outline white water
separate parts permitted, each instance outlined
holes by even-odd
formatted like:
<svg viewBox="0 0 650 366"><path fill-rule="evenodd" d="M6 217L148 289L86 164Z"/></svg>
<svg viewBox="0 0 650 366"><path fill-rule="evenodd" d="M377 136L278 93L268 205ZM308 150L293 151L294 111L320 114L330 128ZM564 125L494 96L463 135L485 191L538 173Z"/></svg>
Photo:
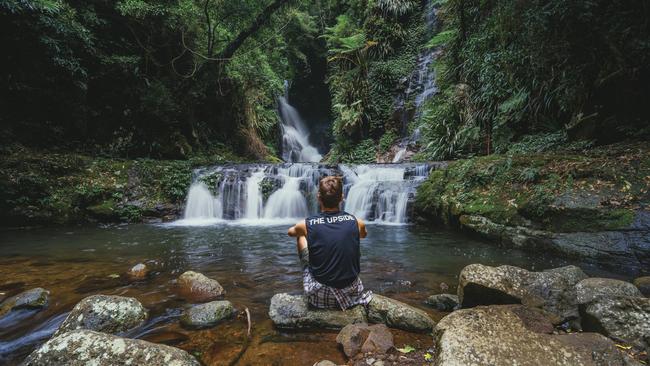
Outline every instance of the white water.
<svg viewBox="0 0 650 366"><path fill-rule="evenodd" d="M184 217L188 217L200 219L222 218L222 210L221 201L215 198L204 183L199 182L192 185L188 193L188 197L186 207L184 213Z"/></svg>
<svg viewBox="0 0 650 366"><path fill-rule="evenodd" d="M297 110L288 103L288 84L285 80L285 96L278 98L279 110L281 119L282 141L282 156L284 161L289 162L318 162L322 160L322 156L315 147L310 144L309 139L309 133L304 123Z"/></svg>
<svg viewBox="0 0 650 366"><path fill-rule="evenodd" d="M212 225L219 223L254 225L268 225L289 223L318 212L318 205L316 200L318 181L322 175L342 175L344 179L345 210L369 222L385 224L403 224L408 222L408 212L409 198L413 196L419 182L429 174L429 164L369 165L328 167L305 163L277 165L268 164L224 166L218 166L197 171L194 182L189 189L184 218L172 224L197 226ZM213 191L219 192L215 197L200 179L209 174L217 174L220 178ZM271 194L265 200L261 183L268 189L267 184L271 183Z"/></svg>
<svg viewBox="0 0 650 366"><path fill-rule="evenodd" d="M355 167L348 167L348 171L355 172L355 178L349 186L345 203L345 211L365 220L387 223L407 223L406 208L408 198L408 193L404 191L407 187L403 185L405 181L405 166L381 167L363 165ZM378 199L374 199L377 194Z"/></svg>
<svg viewBox="0 0 650 366"><path fill-rule="evenodd" d="M247 179L246 184L246 190L247 194L246 199L246 211L245 219L255 219L259 218L262 214L264 209L263 206L263 198L261 190L260 185L264 177L264 171L257 171L251 175L251 177Z"/></svg>
<svg viewBox="0 0 650 366"><path fill-rule="evenodd" d="M396 153L392 161L392 163L400 163L407 151L406 147L403 147Z"/></svg>

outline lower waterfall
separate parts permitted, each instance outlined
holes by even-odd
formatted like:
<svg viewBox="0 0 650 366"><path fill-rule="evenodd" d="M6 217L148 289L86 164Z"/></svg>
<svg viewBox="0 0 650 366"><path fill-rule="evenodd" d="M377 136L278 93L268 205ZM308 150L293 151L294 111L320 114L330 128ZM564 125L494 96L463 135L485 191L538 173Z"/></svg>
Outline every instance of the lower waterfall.
<svg viewBox="0 0 650 366"><path fill-rule="evenodd" d="M282 164L245 164L221 165L197 169L194 173L193 181L188 192L183 219L174 223L178 225L202 225L220 222L226 223L269 224L295 221L318 212L317 194L319 178L328 175L338 175L343 177L344 188L344 210L371 223L392 224L408 224L410 209L417 187L428 175L431 170L436 168L436 164L413 164L325 165L313 163L286 163Z"/></svg>

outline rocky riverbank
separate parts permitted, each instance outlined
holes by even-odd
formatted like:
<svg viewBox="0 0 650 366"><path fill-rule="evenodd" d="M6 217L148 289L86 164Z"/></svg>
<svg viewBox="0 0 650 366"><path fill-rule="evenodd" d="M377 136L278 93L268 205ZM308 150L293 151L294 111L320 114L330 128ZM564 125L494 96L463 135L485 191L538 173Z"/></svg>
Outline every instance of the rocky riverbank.
<svg viewBox="0 0 650 366"><path fill-rule="evenodd" d="M307 305L304 296L280 293L269 299L269 316L283 342L305 342L314 331L336 330L336 339L319 336L319 345L338 349L328 357L335 360L345 359L347 365L497 365L514 363L525 365L641 365L648 360L650 333L650 300L642 294L647 278L638 278L634 283L608 278L590 277L575 265L535 272L512 266L493 267L472 263L461 270L456 294L434 294L421 305L444 310L433 318L420 308L377 294L366 308L359 306L346 311L314 309ZM260 324L251 324L247 310L239 311L226 297L227 293L219 282L198 272L186 271L172 281L170 290L180 295L181 312L172 319L187 332L199 334L211 328L230 333L233 325L239 329L226 339L242 348L240 352L225 360L216 360L195 350L138 339L150 320L150 311L135 297L96 294L83 298L51 333L51 338L31 352L23 363L27 365L70 364L91 362L101 365L133 363L197 365L201 362L223 364L236 360L246 352L249 342L264 343L264 339L252 340ZM58 295L37 287L6 299L1 304L0 322L6 323L36 315L44 311ZM426 342L404 343L404 333L423 336ZM324 360L316 364L323 366L341 364ZM139 271L150 269L144 264L136 266ZM214 347L213 342L206 338L206 348Z"/></svg>
<svg viewBox="0 0 650 366"><path fill-rule="evenodd" d="M519 155L495 155L456 161L449 164L447 169L432 172L428 180L420 186L416 198L416 212L421 222L432 222L468 231L507 246L534 250L553 251L569 257L591 258L610 265L641 268L650 268L650 149L646 143L610 145L578 152L572 151Z"/></svg>

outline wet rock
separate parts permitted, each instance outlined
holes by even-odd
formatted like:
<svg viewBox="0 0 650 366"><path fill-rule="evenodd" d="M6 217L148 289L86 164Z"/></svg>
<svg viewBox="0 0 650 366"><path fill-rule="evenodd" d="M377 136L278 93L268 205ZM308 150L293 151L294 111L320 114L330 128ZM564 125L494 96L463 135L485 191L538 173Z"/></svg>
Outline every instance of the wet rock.
<svg viewBox="0 0 650 366"><path fill-rule="evenodd" d="M225 291L218 281L207 277L203 274L192 271L185 271L178 279L178 285L181 296L191 301L202 302L215 300L225 294Z"/></svg>
<svg viewBox="0 0 650 366"><path fill-rule="evenodd" d="M380 295L374 294L372 299L368 305L368 320L375 323L383 323L390 327L409 331L422 332L430 331L436 323L424 311L398 301Z"/></svg>
<svg viewBox="0 0 650 366"><path fill-rule="evenodd" d="M345 311L336 310L316 309L309 306L306 296L300 295L292 295L283 293L272 296L269 312L269 316L276 326L282 328L290 328L294 329L311 328L340 329L349 324L360 323L368 322L365 310L363 306L357 306Z"/></svg>
<svg viewBox="0 0 650 366"><path fill-rule="evenodd" d="M24 362L25 366L74 365L92 365L101 366L124 365L173 365L182 366L186 365L199 366L199 362L192 356L185 351L172 347L148 342L140 340L123 338L103 333L87 330L75 330L54 337L30 354Z"/></svg>
<svg viewBox="0 0 650 366"><path fill-rule="evenodd" d="M323 360L321 361L316 363L312 366L337 366L337 364L331 361L327 360Z"/></svg>
<svg viewBox="0 0 650 366"><path fill-rule="evenodd" d="M587 275L579 268L574 266L569 266L538 272L529 271L517 267L504 265L497 267L492 267L479 264L473 264L465 267L460 274L458 290L459 301L462 308L466 308L481 305L504 304L523 304L528 306L541 308L558 316L558 322L575 319L579 317L576 299L576 292L575 285L582 280L586 279Z"/></svg>
<svg viewBox="0 0 650 366"><path fill-rule="evenodd" d="M367 325L369 324L349 324L342 329L337 336L336 340L342 347L347 357L352 358L360 352L367 353L385 353L389 350L394 347L393 336L389 329L383 324Z"/></svg>
<svg viewBox="0 0 650 366"><path fill-rule="evenodd" d="M629 297L621 296L619 297L604 297L596 300L581 308L582 324L584 330L599 332L611 338L634 344L641 348L646 348L650 347L650 299L643 297Z"/></svg>
<svg viewBox="0 0 650 366"><path fill-rule="evenodd" d="M180 321L184 326L192 328L204 328L214 326L220 321L228 318L232 316L235 310L230 301L213 301L211 302L193 306L186 309L181 316Z"/></svg>
<svg viewBox="0 0 650 366"><path fill-rule="evenodd" d="M643 276L645 277L640 277L635 279L633 283L640 291L644 296L649 297L650 297L650 276Z"/></svg>
<svg viewBox="0 0 650 366"><path fill-rule="evenodd" d="M103 295L95 295L85 298L75 305L75 306L57 330L55 336L77 329L85 329L114 334L132 329L140 325L147 319L148 315L147 311L137 299L128 297Z"/></svg>
<svg viewBox="0 0 650 366"><path fill-rule="evenodd" d="M581 281L576 285L577 303L580 304L586 304L600 298L607 297L627 296L638 297L642 296L641 292L631 283L619 280L606 278L588 278Z"/></svg>
<svg viewBox="0 0 650 366"><path fill-rule="evenodd" d="M127 272L127 276L132 280L136 280L134 281L145 279L149 272L149 268L144 264L143 263L139 263L135 265Z"/></svg>
<svg viewBox="0 0 650 366"><path fill-rule="evenodd" d="M546 334L535 330L535 323L542 323L541 329L552 329L550 322L534 310L520 305L507 305L503 306L483 306L455 311L445 317L438 323L434 332L434 340L439 354L434 364L439 365L610 365L624 365L624 359L611 340L596 333L578 333L559 335Z"/></svg>
<svg viewBox="0 0 650 366"><path fill-rule="evenodd" d="M0 318L14 310L25 309L39 309L44 307L47 305L49 297L49 291L42 288L34 288L16 295L2 302L0 309Z"/></svg>
<svg viewBox="0 0 650 366"><path fill-rule="evenodd" d="M437 310L441 311L450 312L456 309L459 304L458 296L450 294L437 294L429 297L425 301L425 303L433 307Z"/></svg>

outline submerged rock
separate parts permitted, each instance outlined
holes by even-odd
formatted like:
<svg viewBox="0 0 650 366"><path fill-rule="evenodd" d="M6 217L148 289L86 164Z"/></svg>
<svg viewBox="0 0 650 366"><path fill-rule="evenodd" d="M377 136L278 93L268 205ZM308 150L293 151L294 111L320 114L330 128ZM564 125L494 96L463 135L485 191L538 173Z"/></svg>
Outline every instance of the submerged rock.
<svg viewBox="0 0 650 366"><path fill-rule="evenodd" d="M135 265L127 272L127 276L132 280L141 280L145 279L149 272L149 268L144 264L143 263L139 263Z"/></svg>
<svg viewBox="0 0 650 366"><path fill-rule="evenodd" d="M518 305L504 305L500 306L483 306L455 311L445 317L438 323L434 332L434 341L439 352L435 365L461 365L468 366L477 365L624 365L624 359L612 341L596 333L577 333L561 335L545 334L553 329L550 320L537 310Z"/></svg>
<svg viewBox="0 0 650 366"><path fill-rule="evenodd" d="M437 310L440 311L450 312L456 309L459 304L458 296L450 294L437 294L429 297L425 300L426 304L431 306Z"/></svg>
<svg viewBox="0 0 650 366"><path fill-rule="evenodd" d="M649 297L650 297L650 276L643 276L645 277L640 277L635 279L633 283L640 291L644 296Z"/></svg>
<svg viewBox="0 0 650 366"><path fill-rule="evenodd" d="M586 304L600 298L623 296L642 297L642 293L631 283L619 280L607 278L588 278L581 281L576 285L577 303L580 304Z"/></svg>
<svg viewBox="0 0 650 366"><path fill-rule="evenodd" d="M178 284L180 295L190 301L202 302L215 300L225 294L225 291L218 281L207 277L200 273L192 271L185 271L178 279Z"/></svg>
<svg viewBox="0 0 650 366"><path fill-rule="evenodd" d="M48 302L50 292L42 288L34 288L16 295L5 300L0 307L0 318L14 310L25 309L39 309L45 307Z"/></svg>
<svg viewBox="0 0 650 366"><path fill-rule="evenodd" d="M569 266L538 272L534 272L512 266L505 265L497 267L492 267L479 264L472 264L465 267L460 274L458 290L459 301L463 309L480 305L507 304L523 304L528 306L541 308L559 317L558 321L577 319L579 315L576 300L576 292L575 285L582 280L586 279L587 275L579 268L575 266Z"/></svg>
<svg viewBox="0 0 650 366"><path fill-rule="evenodd" d="M75 330L54 337L30 354L23 364L27 366L41 365L45 366L56 365L92 365L101 366L124 365L154 365L199 366L200 364L194 357L182 350L172 347L148 342L140 340L123 338L103 333L87 330Z"/></svg>
<svg viewBox="0 0 650 366"><path fill-rule="evenodd" d="M367 325L369 324L349 324L342 329L337 336L336 341L342 346L343 350L347 357L352 358L360 352L367 353L385 353L389 350L394 347L393 336L389 329L383 324Z"/></svg>
<svg viewBox="0 0 650 366"><path fill-rule="evenodd" d="M634 344L641 348L646 348L650 347L650 298L640 297L618 296L620 297L603 297L596 300L581 308L583 330L596 331L604 334L611 338Z"/></svg>
<svg viewBox="0 0 650 366"><path fill-rule="evenodd" d="M78 302L57 330L55 336L77 329L85 329L114 334L116 333L123 332L141 325L148 317L147 311L137 299L128 297L103 295L93 295Z"/></svg>
<svg viewBox="0 0 650 366"><path fill-rule="evenodd" d="M214 301L212 302L192 306L184 311L180 319L181 324L187 327L196 328L202 328L214 326L220 321L232 316L235 310L230 301Z"/></svg>
<svg viewBox="0 0 650 366"><path fill-rule="evenodd" d="M308 328L340 329L349 324L360 323L366 323L367 319L366 312L363 306L357 306L345 311L324 309L318 309L310 307L306 297L302 295L292 295L285 293L273 295L269 310L269 316L276 326L282 328L291 328L295 329Z"/></svg>
<svg viewBox="0 0 650 366"><path fill-rule="evenodd" d="M393 299L388 298L380 295L374 294L372 299L368 305L368 320L375 323L383 323L390 327L410 331L423 332L430 331L436 323L424 311Z"/></svg>

